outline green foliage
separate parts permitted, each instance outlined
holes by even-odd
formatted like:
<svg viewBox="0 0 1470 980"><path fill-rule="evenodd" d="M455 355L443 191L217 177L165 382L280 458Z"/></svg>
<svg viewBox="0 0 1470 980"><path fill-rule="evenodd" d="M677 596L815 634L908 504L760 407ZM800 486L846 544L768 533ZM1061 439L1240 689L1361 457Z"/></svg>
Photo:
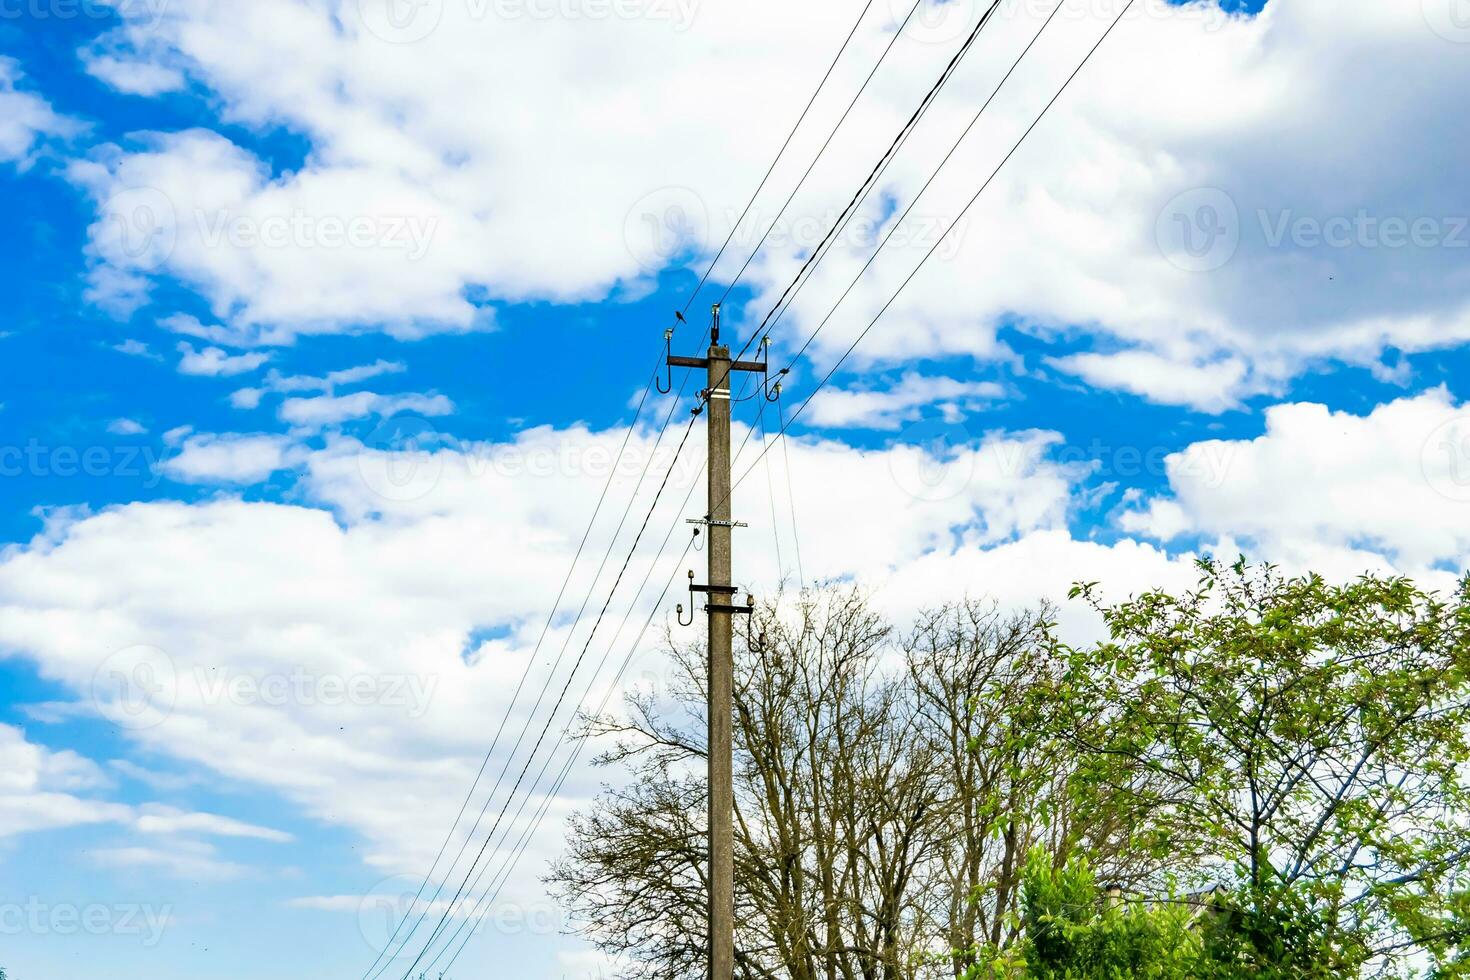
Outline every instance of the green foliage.
<svg viewBox="0 0 1470 980"><path fill-rule="evenodd" d="M1025 976L1037 980L1183 980L1201 975L1202 942L1192 926L1195 909L1187 902L1169 900L1154 906L1101 896L1086 861L1078 858L1063 869L1053 869L1042 854L1034 854L1026 872L1023 903Z"/></svg>
<svg viewBox="0 0 1470 980"><path fill-rule="evenodd" d="M1022 940L1017 950L983 950L965 980L1312 980L1352 975L1328 941L1328 924L1298 896L1278 895L1263 903L1222 891L1195 896L1170 895L1148 898L1101 890L1085 859L1077 858L1057 869L1042 852L1033 852L1025 872L1022 907Z"/></svg>
<svg viewBox="0 0 1470 980"><path fill-rule="evenodd" d="M1464 933L1446 922L1465 922L1454 897L1465 889L1470 834L1470 582L1448 600L1425 594L1407 580L1366 576L1346 585L1205 560L1198 589L1178 597L1157 591L1111 607L1097 600L1095 585L1074 589L1103 615L1111 641L1084 649L1054 646L1068 667L1058 684L1035 700L1035 718L1059 744L1084 756L1074 787L1080 801L1131 798L1131 812L1150 814L1137 828L1135 846L1172 859L1177 875L1233 890L1241 907L1235 932L1211 938L1221 959L1257 976L1355 975L1366 968L1387 975L1408 975L1425 951L1449 970Z"/></svg>

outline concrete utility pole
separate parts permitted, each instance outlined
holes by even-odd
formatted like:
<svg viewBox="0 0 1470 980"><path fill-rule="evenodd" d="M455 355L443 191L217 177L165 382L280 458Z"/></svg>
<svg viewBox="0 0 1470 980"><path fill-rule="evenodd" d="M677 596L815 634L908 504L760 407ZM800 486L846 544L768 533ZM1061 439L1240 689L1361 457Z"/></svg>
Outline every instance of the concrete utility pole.
<svg viewBox="0 0 1470 980"><path fill-rule="evenodd" d="M731 427L730 379L732 371L766 372L765 363L731 360L729 347L720 344L720 306L714 306L711 345L705 358L667 357L671 366L707 369L708 511L703 523L707 525L708 584L695 586L691 570L691 592L707 593L708 639L709 909L709 980L733 980L734 941L733 784L732 741L733 685L732 617L752 614L753 600L740 607L732 602L737 591L732 581L732 530L739 525L731 521L730 431Z"/></svg>

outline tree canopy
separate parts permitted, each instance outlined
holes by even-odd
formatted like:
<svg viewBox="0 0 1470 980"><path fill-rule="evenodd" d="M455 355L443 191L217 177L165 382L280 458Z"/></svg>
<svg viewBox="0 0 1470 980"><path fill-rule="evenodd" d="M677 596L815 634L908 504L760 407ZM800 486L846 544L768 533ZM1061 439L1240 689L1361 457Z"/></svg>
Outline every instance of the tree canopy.
<svg viewBox="0 0 1470 980"><path fill-rule="evenodd" d="M1105 642L1068 645L1047 608L1012 614L974 600L948 604L895 631L854 589L814 591L759 612L765 647L736 649L737 973L743 980L924 980L931 977L1035 976L1043 978L1405 976L1434 968L1442 978L1468 976L1470 819L1470 585L1447 597L1428 595L1406 579L1366 577L1344 584L1204 561L1198 587L1178 596L1154 591L1109 606L1098 584L1076 587L1108 629ZM691 980L704 974L703 648L670 642L675 675L667 690L640 690L617 715L589 720L588 733L611 744L600 763L628 772L571 822L568 853L549 876L581 932L618 960L631 980Z"/></svg>

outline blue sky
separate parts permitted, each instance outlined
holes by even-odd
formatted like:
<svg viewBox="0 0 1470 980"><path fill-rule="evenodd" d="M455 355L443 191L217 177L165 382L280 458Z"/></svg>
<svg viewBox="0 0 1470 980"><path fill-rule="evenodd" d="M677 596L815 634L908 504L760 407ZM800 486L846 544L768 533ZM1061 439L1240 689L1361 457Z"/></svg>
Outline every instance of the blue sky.
<svg viewBox="0 0 1470 980"><path fill-rule="evenodd" d="M374 957L372 902L427 869L500 718L541 727L509 694L524 669L540 680L560 645L635 653L628 675L598 675L583 706L663 673L656 637L636 632L680 557L656 546L698 501L699 443L679 465L633 568L652 588L615 594L616 638L571 615L583 594L603 595L643 510L680 429L658 442L659 421L684 409L657 395L635 412L674 310L683 308L861 5L828 0L794 12L773 0L641 0L616 17L587 5L432 0L396 29L372 0L272 0L226 8L203 0L30 0L0 6L0 178L7 207L0 332L0 751L13 778L0 777L0 963L13 978L359 976ZM1470 11L1445 0L1346 10L1326 0L1142 5L1132 12L910 287L743 486L735 504L751 526L737 575L764 593L795 579L798 535L806 579L860 582L897 621L927 603L968 593L1015 604L1062 598L1072 579L1101 580L1119 593L1190 582L1193 555L1222 551L1343 576L1391 569L1446 588L1470 556L1469 203L1461 169L1470 144L1451 93L1469 82ZM923 5L784 214L776 214L908 9L879 0L675 338L686 354L725 288L724 329L744 343L973 22L975 4ZM784 411L802 404L1122 7L1070 0L849 300L792 371ZM566 817L616 774L577 765L495 907L501 925L471 943L454 976L585 977L606 966L569 936L539 882ZM861 213L885 231L1036 31L1050 5L1014 3L987 31ZM871 253L872 239L844 235L773 335L772 362L788 363ZM294 676L369 681L375 701L343 706L303 696L219 695L214 678L261 682ZM139 659L169 665L169 703L120 717L95 678ZM607 477L597 458L627 441L634 464L617 475L545 645L536 642ZM310 236L356 221L369 238L341 247ZM1097 628L1084 611L1064 606L1063 624L1081 638ZM779 231L736 282L734 274L771 221ZM406 704L389 690L405 677L428 686ZM758 399L736 405L737 425L757 424ZM140 214L151 222L143 251L128 239Z"/></svg>

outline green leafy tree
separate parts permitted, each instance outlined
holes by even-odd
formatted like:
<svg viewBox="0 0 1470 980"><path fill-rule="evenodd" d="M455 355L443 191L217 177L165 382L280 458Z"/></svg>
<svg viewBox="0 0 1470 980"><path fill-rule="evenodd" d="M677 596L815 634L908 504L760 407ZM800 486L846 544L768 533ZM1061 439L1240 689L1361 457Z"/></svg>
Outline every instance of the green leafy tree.
<svg viewBox="0 0 1470 980"><path fill-rule="evenodd" d="M1132 796L1149 819L1138 827L1134 845L1162 856L1179 855L1175 872L1237 892L1237 928L1213 937L1219 956L1262 977L1291 957L1301 958L1292 975L1407 975L1425 953L1452 970L1461 940L1470 828L1470 580L1448 599L1427 595L1407 580L1368 576L1337 586L1317 576L1287 578L1272 570L1202 561L1200 586L1182 597L1154 591L1113 607L1098 601L1096 586L1079 586L1074 593L1091 601L1109 627L1111 641L1083 649L1054 645L1067 668L1059 683L1034 701L1037 718L1059 742L1083 754L1073 786L1082 801L1099 794Z"/></svg>
<svg viewBox="0 0 1470 980"><path fill-rule="evenodd" d="M1035 980L1184 980L1201 976L1202 942L1194 924L1198 909L1187 901L1170 901L1147 904L1101 894L1086 860L1079 858L1056 870L1042 854L1036 853L1028 865L1024 888L1024 976Z"/></svg>

